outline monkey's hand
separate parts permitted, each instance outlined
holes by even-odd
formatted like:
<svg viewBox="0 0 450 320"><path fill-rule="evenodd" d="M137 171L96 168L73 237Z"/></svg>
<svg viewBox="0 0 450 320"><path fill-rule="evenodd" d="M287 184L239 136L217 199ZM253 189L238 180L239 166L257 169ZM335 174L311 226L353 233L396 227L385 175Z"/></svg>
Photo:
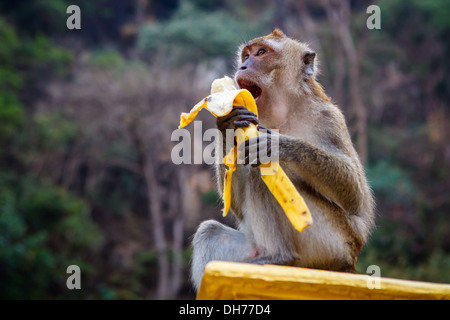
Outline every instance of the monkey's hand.
<svg viewBox="0 0 450 320"><path fill-rule="evenodd" d="M244 164L249 164L253 167L257 167L261 164L267 164L272 161L279 161L279 143L280 135L277 133L258 124L258 129L260 133L259 137L254 137L250 138L244 143L239 146L238 151L242 154L244 154Z"/></svg>
<svg viewBox="0 0 450 320"><path fill-rule="evenodd" d="M227 129L231 129L235 130L237 128L243 128L247 127L252 123L258 125L259 122L257 118L256 114L244 107L233 107L233 110L228 114L222 117L217 117L216 122L217 128L224 134Z"/></svg>

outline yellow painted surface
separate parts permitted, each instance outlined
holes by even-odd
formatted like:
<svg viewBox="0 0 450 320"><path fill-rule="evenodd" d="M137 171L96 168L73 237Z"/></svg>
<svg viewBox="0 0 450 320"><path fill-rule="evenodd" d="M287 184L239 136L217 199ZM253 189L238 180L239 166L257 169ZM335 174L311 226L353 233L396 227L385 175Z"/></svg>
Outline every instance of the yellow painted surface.
<svg viewBox="0 0 450 320"><path fill-rule="evenodd" d="M374 277L369 275L344 273L293 267L269 265L264 266L251 264L217 261L211 261L206 267L203 279L197 298L201 300L222 299L232 300L239 299L280 299L284 300L293 299L443 299L450 300L450 285L379 277L380 288L369 289L368 285L373 283Z"/></svg>

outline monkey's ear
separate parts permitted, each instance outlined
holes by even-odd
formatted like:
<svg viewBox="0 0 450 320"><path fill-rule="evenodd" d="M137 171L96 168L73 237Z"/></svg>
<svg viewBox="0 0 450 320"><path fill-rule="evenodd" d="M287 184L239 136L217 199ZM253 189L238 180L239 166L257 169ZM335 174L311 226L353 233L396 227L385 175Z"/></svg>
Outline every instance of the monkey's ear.
<svg viewBox="0 0 450 320"><path fill-rule="evenodd" d="M303 55L302 59L304 67L303 72L308 76L312 76L314 73L314 62L316 54L315 52L311 51L306 51Z"/></svg>

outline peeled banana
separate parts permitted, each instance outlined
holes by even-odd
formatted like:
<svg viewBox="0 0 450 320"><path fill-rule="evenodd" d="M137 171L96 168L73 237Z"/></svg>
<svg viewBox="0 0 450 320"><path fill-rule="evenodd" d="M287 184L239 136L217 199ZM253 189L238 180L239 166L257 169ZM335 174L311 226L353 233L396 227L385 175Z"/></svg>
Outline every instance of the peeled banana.
<svg viewBox="0 0 450 320"><path fill-rule="evenodd" d="M283 209L295 229L301 232L306 228L312 225L312 218L309 210L304 200L297 191L295 187L283 170L276 161L272 161L268 164L262 164L259 166L262 179ZM200 110L204 108L208 109L211 113L217 117L221 117L226 115L231 112L234 106L242 106L258 115L257 107L252 95L247 89L237 90L232 79L228 77L214 80L211 87L211 94L193 107L189 113L182 113L179 128L183 128L194 120ZM251 124L242 130L236 130L236 136L237 146L234 146L223 159L223 163L229 168L225 171L223 194L224 207L222 215L226 216L230 208L231 200L231 188L232 174L236 169L237 147L246 140L259 135L259 131L254 124Z"/></svg>

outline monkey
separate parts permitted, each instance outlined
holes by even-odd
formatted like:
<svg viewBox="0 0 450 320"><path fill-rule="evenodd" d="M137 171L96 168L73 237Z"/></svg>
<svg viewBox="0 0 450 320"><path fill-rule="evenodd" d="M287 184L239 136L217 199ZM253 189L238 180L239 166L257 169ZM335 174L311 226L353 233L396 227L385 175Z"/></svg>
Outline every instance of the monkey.
<svg viewBox="0 0 450 320"><path fill-rule="evenodd" d="M256 102L259 116L242 107L236 107L226 116L217 118L216 126L224 135L227 129L244 128L253 122L261 131L260 136L249 139L238 148L246 154L244 164L238 164L233 176L231 191L231 210L236 219L237 225L235 229L212 220L202 222L194 235L192 242L193 250L191 272L191 278L194 286L198 291L207 262L214 260L283 265L356 273L356 263L360 253L374 227L374 197L367 181L363 167L353 146L343 113L331 100L317 81L318 65L315 52L306 44L286 36L280 29L275 29L269 34L249 41L240 46L237 53L237 68L234 79L239 88L249 90ZM248 155L252 149L269 148L274 137L277 137L278 147L276 152L281 166L304 199L315 222L301 233L294 229L282 209L261 179L258 164L266 160L262 155L257 154L257 162L250 163ZM216 167L218 190L222 193L226 166L220 162ZM273 156L268 149L267 155Z"/></svg>

